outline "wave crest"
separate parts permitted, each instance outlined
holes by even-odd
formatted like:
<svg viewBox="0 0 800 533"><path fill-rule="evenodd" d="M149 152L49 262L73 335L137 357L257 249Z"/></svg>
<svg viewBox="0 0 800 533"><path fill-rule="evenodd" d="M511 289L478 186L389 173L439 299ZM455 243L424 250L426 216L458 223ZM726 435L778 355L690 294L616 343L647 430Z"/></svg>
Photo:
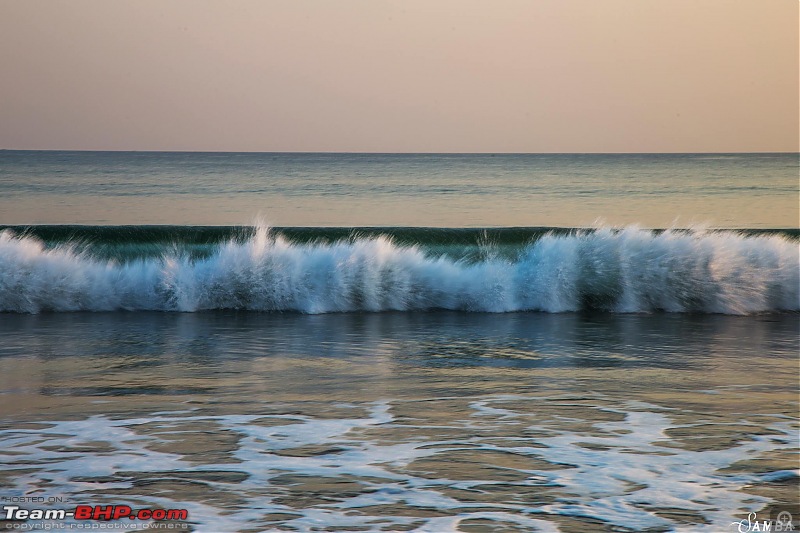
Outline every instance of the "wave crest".
<svg viewBox="0 0 800 533"><path fill-rule="evenodd" d="M39 239L0 231L0 312L147 310L191 312L212 309L239 309L312 313L444 309L484 312L534 311L561 312L595 309L617 312L693 312L739 314L800 310L800 259L797 243L783 236L748 236L733 232L667 230L659 233L634 227L601 229L569 235L546 235L522 248L515 258L490 257L474 262L430 255L417 246L399 246L386 235L331 243L294 243L262 226L246 241L231 240L216 247L210 256L195 260L177 253L123 263L100 260L68 243L49 249Z"/></svg>

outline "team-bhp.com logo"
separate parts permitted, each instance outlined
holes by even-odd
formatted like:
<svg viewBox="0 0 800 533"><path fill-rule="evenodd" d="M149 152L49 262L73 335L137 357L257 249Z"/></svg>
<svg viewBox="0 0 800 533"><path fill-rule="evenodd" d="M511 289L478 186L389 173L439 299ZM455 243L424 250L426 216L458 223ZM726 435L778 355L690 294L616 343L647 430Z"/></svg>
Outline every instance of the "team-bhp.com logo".
<svg viewBox="0 0 800 533"><path fill-rule="evenodd" d="M188 519L188 509L134 509L126 505L79 505L70 510L64 509L24 509L14 505L6 505L2 507L4 512L2 519L11 521L34 520L64 520L68 519L81 520L119 520L124 519L145 521L184 520Z"/></svg>

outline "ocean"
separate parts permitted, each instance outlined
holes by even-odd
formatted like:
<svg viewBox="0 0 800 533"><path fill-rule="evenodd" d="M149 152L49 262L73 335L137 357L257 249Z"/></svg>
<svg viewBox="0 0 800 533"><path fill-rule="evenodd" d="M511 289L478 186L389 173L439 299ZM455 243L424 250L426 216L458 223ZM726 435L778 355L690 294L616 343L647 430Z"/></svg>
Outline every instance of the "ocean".
<svg viewBox="0 0 800 533"><path fill-rule="evenodd" d="M0 524L10 530L82 528L151 529L170 527L185 531L405 531L434 532L740 531L767 520L799 526L800 220L797 154L304 154L5 151L0 151L0 510ZM42 520L10 514L8 507L51 510L113 505L118 509L186 510L181 520Z"/></svg>

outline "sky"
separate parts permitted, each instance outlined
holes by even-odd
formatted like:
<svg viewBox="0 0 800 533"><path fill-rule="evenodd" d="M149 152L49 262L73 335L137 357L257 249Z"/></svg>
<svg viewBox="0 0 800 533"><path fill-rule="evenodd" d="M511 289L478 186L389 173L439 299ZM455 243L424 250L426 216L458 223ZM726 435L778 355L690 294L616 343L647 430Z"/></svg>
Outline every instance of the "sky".
<svg viewBox="0 0 800 533"><path fill-rule="evenodd" d="M171 0L0 0L0 149L251 151L411 152L719 152L798 151L799 107L799 2L793 0Z"/></svg>

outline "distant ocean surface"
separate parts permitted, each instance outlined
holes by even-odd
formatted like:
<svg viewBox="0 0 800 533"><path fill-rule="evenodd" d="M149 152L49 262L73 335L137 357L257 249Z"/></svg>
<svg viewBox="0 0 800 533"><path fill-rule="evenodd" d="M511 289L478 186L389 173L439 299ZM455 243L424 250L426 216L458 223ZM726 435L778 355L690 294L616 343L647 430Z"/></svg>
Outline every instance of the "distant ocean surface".
<svg viewBox="0 0 800 533"><path fill-rule="evenodd" d="M0 223L6 224L181 225L250 225L258 215L264 223L275 226L311 226L540 227L544 226L577 227L638 224L650 228L705 226L724 228L794 228L798 226L798 154L634 154L624 155L566 154L544 155L508 154L453 155L441 154L337 154L78 152L0 151Z"/></svg>
<svg viewBox="0 0 800 533"><path fill-rule="evenodd" d="M554 155L322 154L36 152L3 150L0 161L0 502L23 502L42 497L53 509L85 504L188 509L184 531L564 531L736 531L740 519L774 520L783 511L800 521L798 502L798 358L800 354L800 225L797 154ZM28 519L27 529L49 525Z"/></svg>

